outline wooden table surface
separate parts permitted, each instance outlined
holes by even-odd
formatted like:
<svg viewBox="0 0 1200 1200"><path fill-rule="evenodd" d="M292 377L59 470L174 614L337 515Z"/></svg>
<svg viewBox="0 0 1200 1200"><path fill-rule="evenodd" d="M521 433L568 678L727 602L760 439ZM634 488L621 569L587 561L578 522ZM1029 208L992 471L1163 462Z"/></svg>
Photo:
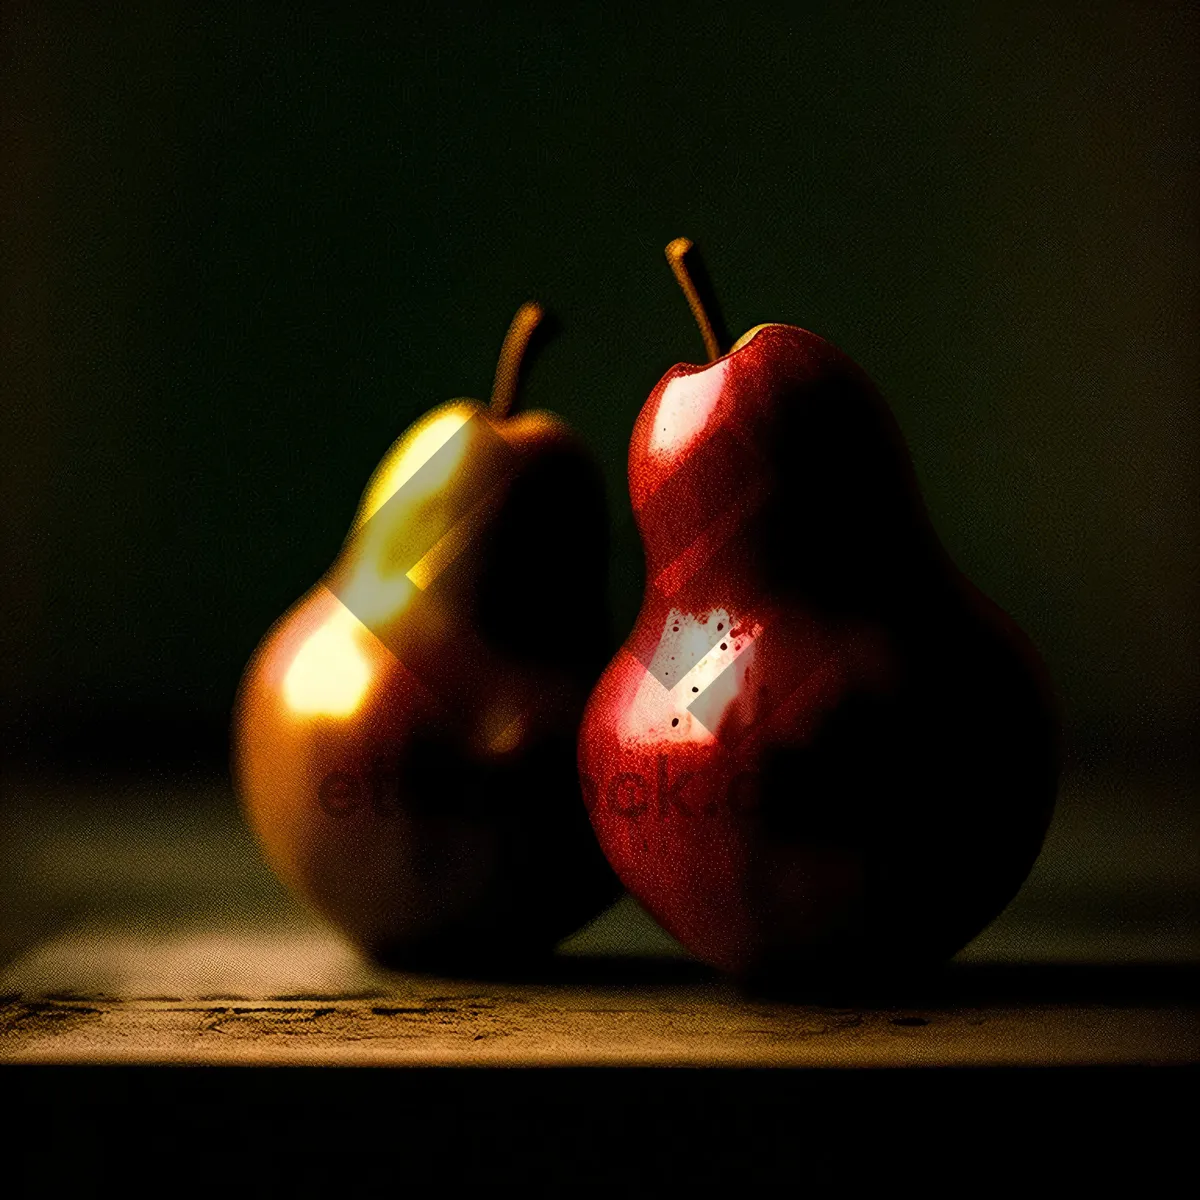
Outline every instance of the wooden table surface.
<svg viewBox="0 0 1200 1200"><path fill-rule="evenodd" d="M225 783L164 777L86 782L9 775L0 816L0 1061L12 1064L327 1064L790 1067L1176 1066L1200 1062L1200 1030L1195 985L1200 967L1200 817L1193 797L1178 784L1106 776L1068 780L1045 851L1030 881L1007 912L940 974L901 994L799 1004L749 997L690 959L627 898L565 944L541 973L517 979L452 979L384 972L369 965L324 924L287 896L262 865Z"/></svg>

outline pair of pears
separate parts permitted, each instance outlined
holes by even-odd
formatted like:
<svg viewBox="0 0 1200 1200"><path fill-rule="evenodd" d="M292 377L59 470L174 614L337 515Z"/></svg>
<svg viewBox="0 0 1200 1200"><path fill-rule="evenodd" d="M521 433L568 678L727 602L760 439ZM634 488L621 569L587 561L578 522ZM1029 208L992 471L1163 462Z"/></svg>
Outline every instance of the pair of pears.
<svg viewBox="0 0 1200 1200"><path fill-rule="evenodd" d="M369 482L343 549L325 577L273 626L249 663L239 694L234 723L234 781L271 867L365 950L387 965L504 969L542 953L603 909L622 885L697 957L739 976L803 981L813 970L906 968L950 957L1003 909L1032 867L1049 821L1057 785L1057 723L1046 673L1025 635L954 567L931 527L896 421L866 374L824 339L788 324L757 325L722 355L678 238L667 254L703 331L709 362L673 367L653 390L634 427L629 454L630 493L646 556L646 591L636 625L611 662L606 603L607 517L601 476L585 447L555 415L512 412L522 358L542 311L524 305L505 338L490 406L459 399L432 411L396 441Z"/></svg>

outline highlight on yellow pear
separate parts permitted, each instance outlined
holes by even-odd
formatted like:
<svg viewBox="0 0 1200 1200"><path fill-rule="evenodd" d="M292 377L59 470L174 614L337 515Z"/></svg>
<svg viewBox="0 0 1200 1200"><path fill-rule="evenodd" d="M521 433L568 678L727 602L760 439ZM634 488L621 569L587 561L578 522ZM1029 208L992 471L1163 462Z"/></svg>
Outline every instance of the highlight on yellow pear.
<svg viewBox="0 0 1200 1200"><path fill-rule="evenodd" d="M490 404L459 398L430 410L395 441L368 482L344 543L327 573L269 630L248 664L234 708L232 766L236 790L266 858L280 878L367 952L388 965L497 966L544 953L605 907L617 887L590 831L575 764L575 736L588 690L612 650L606 605L607 519L601 474L577 436L553 413L515 411L527 349L544 313L537 304L519 309L503 342Z"/></svg>

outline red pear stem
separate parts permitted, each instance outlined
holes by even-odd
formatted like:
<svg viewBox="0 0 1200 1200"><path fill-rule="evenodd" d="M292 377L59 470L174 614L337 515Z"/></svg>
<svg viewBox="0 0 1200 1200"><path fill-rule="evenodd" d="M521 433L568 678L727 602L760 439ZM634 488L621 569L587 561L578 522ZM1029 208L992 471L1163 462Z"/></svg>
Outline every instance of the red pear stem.
<svg viewBox="0 0 1200 1200"><path fill-rule="evenodd" d="M503 418L508 416L517 394L522 363L532 335L544 317L544 309L535 302L527 302L519 308L512 321L504 339L498 360L490 404L490 411L493 416Z"/></svg>
<svg viewBox="0 0 1200 1200"><path fill-rule="evenodd" d="M709 361L713 361L720 356L721 350L715 330L686 263L686 257L693 248L693 243L684 236L671 241L665 249L666 256L673 272L686 298L692 313L700 329Z"/></svg>

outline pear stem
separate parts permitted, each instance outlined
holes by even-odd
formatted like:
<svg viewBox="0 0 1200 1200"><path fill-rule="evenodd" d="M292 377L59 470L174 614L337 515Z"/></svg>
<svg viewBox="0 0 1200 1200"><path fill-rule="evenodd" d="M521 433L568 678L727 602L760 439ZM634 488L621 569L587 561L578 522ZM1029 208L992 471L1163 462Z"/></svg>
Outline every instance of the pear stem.
<svg viewBox="0 0 1200 1200"><path fill-rule="evenodd" d="M692 313L700 329L709 361L713 361L720 356L721 350L716 332L686 262L687 255L693 250L693 243L684 236L671 241L665 249L667 260L686 298Z"/></svg>
<svg viewBox="0 0 1200 1200"><path fill-rule="evenodd" d="M510 325L503 342L498 360L490 403L490 413L499 418L507 417L514 402L518 389L522 363L532 335L544 316L544 309L535 302L527 302L519 308Z"/></svg>

